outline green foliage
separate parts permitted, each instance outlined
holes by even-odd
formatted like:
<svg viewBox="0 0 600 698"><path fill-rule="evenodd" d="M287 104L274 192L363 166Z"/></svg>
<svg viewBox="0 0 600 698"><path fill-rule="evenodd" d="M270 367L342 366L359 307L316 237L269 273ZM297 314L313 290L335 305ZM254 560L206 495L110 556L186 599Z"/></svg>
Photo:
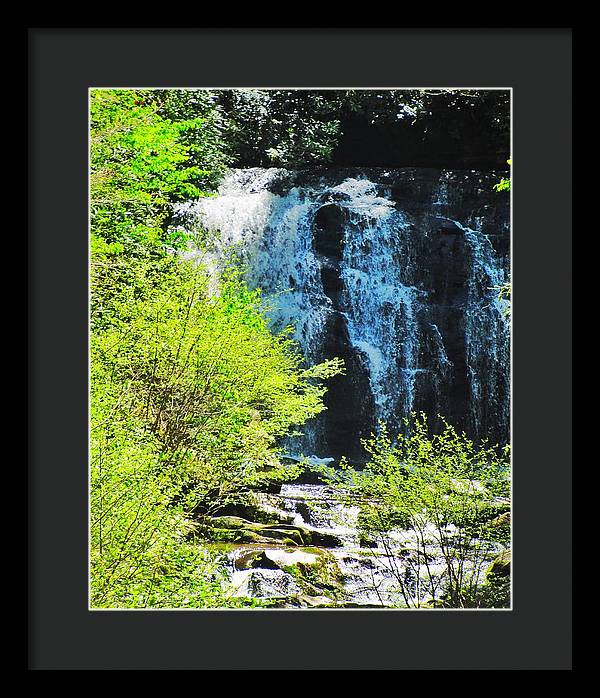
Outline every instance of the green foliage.
<svg viewBox="0 0 600 698"><path fill-rule="evenodd" d="M323 410L321 380L340 370L336 361L306 369L287 334L272 335L261 311L260 292L247 290L236 270L229 270L221 280L221 294L208 296L206 276L192 264L166 260L157 277L135 298L127 287L114 307L111 326L92 334L92 531L94 597L100 605L227 605L218 583L218 569L205 553L184 540L191 530L188 517L192 510L208 511L248 488L290 476L276 456L278 439Z"/></svg>
<svg viewBox="0 0 600 698"><path fill-rule="evenodd" d="M259 290L249 291L233 264L218 277L218 293L209 293L209 274L202 266L183 261L176 252L189 241L168 227L174 200L206 194L198 186L212 187L228 163L222 148L220 113L213 97L203 91L188 101L182 91L94 90L91 96L91 485L91 606L117 608L202 608L261 604L229 596L221 558L196 541L192 512L204 511L258 484L287 477L289 473L276 457L277 441L324 409L322 380L340 371L337 360L306 368L287 332L274 335L266 323Z"/></svg>
<svg viewBox="0 0 600 698"><path fill-rule="evenodd" d="M505 191L509 191L511 188L511 182L510 178L502 178L499 182L495 184L493 188L498 192ZM507 162L511 166L511 159L508 159Z"/></svg>
<svg viewBox="0 0 600 698"><path fill-rule="evenodd" d="M194 548L185 542L188 523L181 508L168 506L179 491L181 486L166 473L162 472L158 445L141 420L130 415L131 397L106 379L104 366L98 362L92 362L91 492L91 606L111 608L181 606L203 607L215 605L222 600L218 566L200 548Z"/></svg>
<svg viewBox="0 0 600 698"><path fill-rule="evenodd" d="M296 167L328 162L337 140L339 122L334 116L327 96L319 92L241 89L221 92L219 96L228 116L227 138L236 157L242 162L249 161L255 164L282 166L291 165Z"/></svg>
<svg viewBox="0 0 600 698"><path fill-rule="evenodd" d="M509 280L501 285L494 287L497 292L497 297L499 301L505 301L502 312L503 312L504 316L510 316L511 312L511 281Z"/></svg>
<svg viewBox="0 0 600 698"><path fill-rule="evenodd" d="M109 242L154 245L163 242L163 225L169 213L169 203L176 198L198 196L199 190L191 181L199 175L198 168L188 165L188 148L179 138L192 128L201 126L202 118L172 121L161 116L150 91L122 90L93 90L91 94L90 149L90 196L92 227L94 233Z"/></svg>
<svg viewBox="0 0 600 698"><path fill-rule="evenodd" d="M204 101L194 113L177 111L175 107L179 93L147 90L92 90L90 98L90 190L92 325L109 322L112 310L114 292L127 288L132 295L138 294L148 275L156 275L155 267L160 267L167 247L180 248L185 246L187 240L178 232L168 228L173 201L209 194L198 187L215 183L226 165L216 105ZM136 258L140 264L129 265L130 258Z"/></svg>
<svg viewBox="0 0 600 698"><path fill-rule="evenodd" d="M226 118L222 109L218 102L218 95L215 91L199 89L169 89L152 91L151 96L158 106L158 113L164 118L182 125L179 141L186 147L188 156L188 167L194 167L194 183L201 191L210 191L215 187L231 162L231 158L227 153L228 148L224 135L226 124Z"/></svg>
<svg viewBox="0 0 600 698"><path fill-rule="evenodd" d="M510 601L510 576L504 577L488 577L482 584L463 591L462 599L463 607L468 608L509 608L511 604Z"/></svg>
<svg viewBox="0 0 600 698"><path fill-rule="evenodd" d="M511 284L510 280L505 283L494 288L497 292L497 297L499 301L506 301L503 312L505 316L510 316L511 310L510 299L511 301ZM494 189L498 192L505 191L509 191L511 188L511 178L502 178L498 183L494 185ZM511 159L507 159L507 163L511 166Z"/></svg>
<svg viewBox="0 0 600 698"><path fill-rule="evenodd" d="M350 122L368 129L384 128L392 140L407 126L418 124L414 138L451 138L460 140L465 113L470 114L470 124L480 127L482 138L508 133L508 92L484 90L320 90L272 90L239 89L216 92L224 117L224 133L230 146L230 156L237 166L278 166L295 168L328 165Z"/></svg>
<svg viewBox="0 0 600 698"><path fill-rule="evenodd" d="M392 439L383 424L378 435L363 442L371 458L363 470L357 471L344 464L350 496L361 505L360 523L366 534L378 537L384 544L405 605L420 607L425 593L429 598L429 603L457 608L472 606L474 598L485 602L485 595L478 593L490 558L497 549L508 544L508 531L491 523L505 508L509 493L508 448L500 450L483 445L478 447L463 434L459 434L447 422L441 432L430 436L426 416L413 414L412 421L406 420L407 432ZM405 566L401 571L396 564L397 551L392 548L386 534L395 527L410 529L415 533L416 546L404 561ZM440 551L444 568L441 574L429 567L433 545Z"/></svg>
<svg viewBox="0 0 600 698"><path fill-rule="evenodd" d="M288 334L272 335L262 312L259 291L249 291L241 280L239 272L229 269L220 280L220 293L211 297L207 291L208 279L198 267L181 262L171 266L170 273L163 268L161 281L138 300L127 298L122 309L123 320L94 338L94 355L108 367L113 378L135 395L139 413L159 440L164 456L164 467L186 467L198 495L213 496L216 489L221 497L232 491L286 475L276 456L277 440L323 410L322 396L325 388L318 381L339 371L338 362L332 361L306 370Z"/></svg>
<svg viewBox="0 0 600 698"><path fill-rule="evenodd" d="M389 91L381 92L346 90L327 91L242 89L222 92L218 95L227 115L227 136L232 145L234 157L242 164L301 167L327 164L342 135L342 121L349 116L359 117L372 124L391 123L408 117L414 119L423 107L424 97L420 91Z"/></svg>
<svg viewBox="0 0 600 698"><path fill-rule="evenodd" d="M165 469L160 444L137 413L136 397L108 375L106 365L100 361L92 361L90 534L91 550L91 606L97 608L199 608L238 607L249 603L232 597L227 585L222 558L190 541L190 533L195 529L189 519L182 495L185 489L186 473Z"/></svg>

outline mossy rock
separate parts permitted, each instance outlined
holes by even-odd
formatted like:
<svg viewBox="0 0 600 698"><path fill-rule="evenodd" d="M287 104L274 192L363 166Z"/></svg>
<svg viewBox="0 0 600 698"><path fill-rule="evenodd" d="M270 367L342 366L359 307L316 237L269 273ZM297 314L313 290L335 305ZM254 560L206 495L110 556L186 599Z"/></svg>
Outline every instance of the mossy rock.
<svg viewBox="0 0 600 698"><path fill-rule="evenodd" d="M207 520L207 524L214 528L229 529L237 529L258 530L261 528L261 524L257 524L237 516L219 516L217 517L213 517Z"/></svg>
<svg viewBox="0 0 600 698"><path fill-rule="evenodd" d="M486 577L505 577L510 575L511 563L511 550L505 550L496 556L486 571Z"/></svg>
<svg viewBox="0 0 600 698"><path fill-rule="evenodd" d="M295 579L281 569L249 569L235 572L232 577L232 584L235 590L234 596L238 597L261 598L279 598L283 600L302 592Z"/></svg>
<svg viewBox="0 0 600 698"><path fill-rule="evenodd" d="M234 529L210 527L203 527L202 534L209 540L217 542L244 543L260 543L268 539L263 539L259 534L254 531L243 529Z"/></svg>
<svg viewBox="0 0 600 698"><path fill-rule="evenodd" d="M509 511L503 513L499 516L493 519L489 524L495 528L509 528L511 520L511 515Z"/></svg>
<svg viewBox="0 0 600 698"><path fill-rule="evenodd" d="M301 546L306 543L302 529L290 526L264 526L259 529L260 535L267 539L271 538L282 542L288 545L297 545Z"/></svg>
<svg viewBox="0 0 600 698"><path fill-rule="evenodd" d="M220 507L216 513L219 517L223 516L240 518L261 524L273 524L288 523L293 519L293 515L282 511L271 510L257 500L253 499L252 501L229 503Z"/></svg>
<svg viewBox="0 0 600 698"><path fill-rule="evenodd" d="M286 545L301 546L309 542L311 537L309 532L299 527L286 524L260 524L237 516L219 516L204 519L204 523L198 525L197 529L206 539L214 541L226 541L244 543L269 543L276 540Z"/></svg>
<svg viewBox="0 0 600 698"><path fill-rule="evenodd" d="M206 517L196 529L207 538L214 541L249 542L268 542L275 539L285 545L304 546L310 545L328 547L338 547L342 545L342 541L336 536L311 530L298 526L283 523L267 524L257 523L238 516L225 516ZM223 533L227 530L231 533Z"/></svg>
<svg viewBox="0 0 600 698"><path fill-rule="evenodd" d="M272 544L274 536L263 536L260 532L260 528L256 529L238 528L220 528L208 526L201 526L198 530L205 539L214 542L225 543L254 543L267 545ZM283 535L278 538L282 544L289 545L297 545L296 540Z"/></svg>
<svg viewBox="0 0 600 698"><path fill-rule="evenodd" d="M336 599L344 597L343 577L336 560L330 553L314 547L314 560L301 560L294 564L283 568L294 576L305 593L311 596L327 595ZM310 550L304 547L304 551Z"/></svg>
<svg viewBox="0 0 600 698"><path fill-rule="evenodd" d="M370 536L362 534L359 539L359 547L364 548L372 549L378 547L378 543Z"/></svg>

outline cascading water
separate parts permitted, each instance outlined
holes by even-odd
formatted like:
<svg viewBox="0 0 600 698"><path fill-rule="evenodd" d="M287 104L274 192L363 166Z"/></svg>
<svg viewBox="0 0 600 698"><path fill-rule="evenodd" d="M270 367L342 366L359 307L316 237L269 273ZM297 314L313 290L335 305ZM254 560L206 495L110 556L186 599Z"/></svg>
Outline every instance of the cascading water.
<svg viewBox="0 0 600 698"><path fill-rule="evenodd" d="M322 456L364 458L359 439L370 435L381 419L396 429L411 411L425 411L435 423L438 413L475 439L487 437L502 444L509 440L509 326L495 288L507 278L509 259L509 206L492 188L499 176L469 171L352 169L305 172L254 168L230 172L216 196L179 206L179 224L186 228L197 226L213 232L215 241L211 256L215 265L231 247L245 264L248 283L263 290L276 329L290 325L308 363L339 355L346 362L346 375L331 379L326 399L327 410L307 430L303 442L295 450Z"/></svg>
<svg viewBox="0 0 600 698"><path fill-rule="evenodd" d="M447 545L456 545L457 529L450 524L441 528L429 523L410 528L365 536L358 526L360 508L356 503L344 502L334 488L322 485L284 484L278 494L260 494L256 496L263 512L267 512L301 531L319 535L328 546L287 546L276 541L232 545L226 554L231 578L225 588L234 595L276 600L280 607L426 607L434 595L440 599L448 582ZM462 559L463 571L467 577L483 581L485 570L502 547L498 542L480 542ZM313 574L328 560L329 572L319 583ZM297 564L313 572L306 577L291 574Z"/></svg>

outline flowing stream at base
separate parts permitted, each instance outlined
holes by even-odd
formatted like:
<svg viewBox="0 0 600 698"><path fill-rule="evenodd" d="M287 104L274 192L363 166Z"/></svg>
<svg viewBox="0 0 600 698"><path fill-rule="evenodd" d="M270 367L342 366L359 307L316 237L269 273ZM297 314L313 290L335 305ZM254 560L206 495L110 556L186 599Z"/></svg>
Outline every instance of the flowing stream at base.
<svg viewBox="0 0 600 698"><path fill-rule="evenodd" d="M240 544L232 546L227 556L234 595L276 601L278 607L289 608L326 607L425 607L443 594L447 580L447 567L438 532L433 526L425 526L419 531L398 529L378 537L364 538L358 527L359 506L340 503L338 494L329 485L284 484L279 494L259 494L262 507L297 527L326 535L331 540L338 539L336 547L291 547L280 544ZM324 563L330 566L328 579L307 591L302 579L293 573L298 567L323 569ZM483 583L485 570L502 546L491 545L475 559L467 559L466 569L475 573ZM444 532L446 539L457 533L449 526Z"/></svg>

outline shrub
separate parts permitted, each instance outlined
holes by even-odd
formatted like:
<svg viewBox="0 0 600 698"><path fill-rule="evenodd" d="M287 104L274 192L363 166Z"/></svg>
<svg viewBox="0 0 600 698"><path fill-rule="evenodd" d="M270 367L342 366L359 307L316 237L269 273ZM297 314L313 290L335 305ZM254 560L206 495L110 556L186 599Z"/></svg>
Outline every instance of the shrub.
<svg viewBox="0 0 600 698"><path fill-rule="evenodd" d="M485 580L485 571L493 555L508 545L509 534L505 527L493 526L494 519L507 508L509 489L508 450L484 445L477 446L463 434L459 434L445 420L442 432L430 436L426 416L413 415L411 420L406 420L406 432L392 439L383 424L379 434L363 442L370 459L364 470L359 471L345 466L345 474L351 498L361 504L360 524L367 535L376 536L384 545L389 571L395 576L404 605L419 607L424 604L457 608L485 602L490 596L480 592ZM391 530L398 527L414 531L415 548L400 558L388 535ZM442 569L429 563L435 554L442 558Z"/></svg>

